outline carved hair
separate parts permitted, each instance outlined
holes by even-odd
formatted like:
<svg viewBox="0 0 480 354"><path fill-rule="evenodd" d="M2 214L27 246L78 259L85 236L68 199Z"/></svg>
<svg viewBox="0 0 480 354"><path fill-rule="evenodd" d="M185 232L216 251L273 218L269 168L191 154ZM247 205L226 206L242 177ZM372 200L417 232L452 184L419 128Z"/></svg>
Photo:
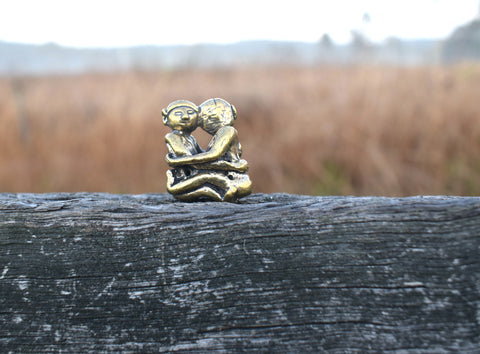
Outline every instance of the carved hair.
<svg viewBox="0 0 480 354"><path fill-rule="evenodd" d="M203 129L209 133L213 134L217 131L222 127L227 126L233 126L234 122L236 118L237 114L235 107L226 101L220 98L214 98L206 101L199 106L200 108L199 124Z"/></svg>

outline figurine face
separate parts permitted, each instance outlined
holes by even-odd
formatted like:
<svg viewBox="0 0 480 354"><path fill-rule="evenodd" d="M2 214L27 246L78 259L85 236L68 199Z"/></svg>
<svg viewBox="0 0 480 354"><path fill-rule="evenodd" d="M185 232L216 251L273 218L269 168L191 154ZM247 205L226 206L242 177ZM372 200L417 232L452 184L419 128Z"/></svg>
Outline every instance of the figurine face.
<svg viewBox="0 0 480 354"><path fill-rule="evenodd" d="M166 119L165 124L172 129L184 131L193 131L197 126L198 113L192 108L187 106L177 107L170 111Z"/></svg>

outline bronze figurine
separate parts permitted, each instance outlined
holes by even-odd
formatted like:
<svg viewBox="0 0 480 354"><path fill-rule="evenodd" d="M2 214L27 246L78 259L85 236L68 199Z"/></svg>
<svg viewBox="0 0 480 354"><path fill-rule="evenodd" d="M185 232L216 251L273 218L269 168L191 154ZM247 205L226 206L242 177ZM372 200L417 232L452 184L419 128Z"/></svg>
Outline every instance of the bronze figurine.
<svg viewBox="0 0 480 354"><path fill-rule="evenodd" d="M236 202L241 198L250 194L252 190L252 184L247 174L248 166L247 161L240 158L242 153L237 131L233 126L237 115L235 107L223 99L215 98L206 101L199 106L187 100L178 100L170 104L167 108L162 110L163 122L173 130L165 136L168 152L166 160L171 169L167 171L167 191L180 201L197 201L202 200ZM191 133L199 126L213 136L206 150L201 148Z"/></svg>

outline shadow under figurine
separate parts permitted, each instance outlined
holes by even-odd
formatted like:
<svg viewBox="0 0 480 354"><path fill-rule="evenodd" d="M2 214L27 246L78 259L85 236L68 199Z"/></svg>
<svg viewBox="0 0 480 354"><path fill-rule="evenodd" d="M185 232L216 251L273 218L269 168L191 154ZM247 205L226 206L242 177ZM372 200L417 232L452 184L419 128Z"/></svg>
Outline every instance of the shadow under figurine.
<svg viewBox="0 0 480 354"><path fill-rule="evenodd" d="M172 169L167 171L167 191L177 199L183 201L198 201L202 200L235 202L239 199L250 194L252 190L252 184L246 172L248 168L247 160L241 159L241 146L238 139L238 134L233 125L236 118L236 108L221 98L214 98L206 101L199 106L187 100L178 100L171 103L167 108L162 110L164 124L173 130L165 136L168 153L165 160ZM202 149L191 133L199 126L208 133L213 136L206 150Z"/></svg>

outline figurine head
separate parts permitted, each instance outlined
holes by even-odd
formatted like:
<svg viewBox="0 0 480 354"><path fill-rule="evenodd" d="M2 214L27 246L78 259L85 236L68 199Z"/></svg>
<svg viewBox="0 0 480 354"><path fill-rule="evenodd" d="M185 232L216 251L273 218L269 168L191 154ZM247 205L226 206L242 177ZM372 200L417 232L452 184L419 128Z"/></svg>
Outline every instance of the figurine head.
<svg viewBox="0 0 480 354"><path fill-rule="evenodd" d="M162 110L163 122L164 124L174 130L178 130L187 132L191 132L196 129L199 112L199 108L193 103L189 101L185 100L178 100L169 104L167 108Z"/></svg>
<svg viewBox="0 0 480 354"><path fill-rule="evenodd" d="M237 114L235 107L224 100L220 98L214 98L206 101L200 105L200 114L199 125L207 132L212 135L216 133L221 127L228 126L233 126L234 122L236 118Z"/></svg>

